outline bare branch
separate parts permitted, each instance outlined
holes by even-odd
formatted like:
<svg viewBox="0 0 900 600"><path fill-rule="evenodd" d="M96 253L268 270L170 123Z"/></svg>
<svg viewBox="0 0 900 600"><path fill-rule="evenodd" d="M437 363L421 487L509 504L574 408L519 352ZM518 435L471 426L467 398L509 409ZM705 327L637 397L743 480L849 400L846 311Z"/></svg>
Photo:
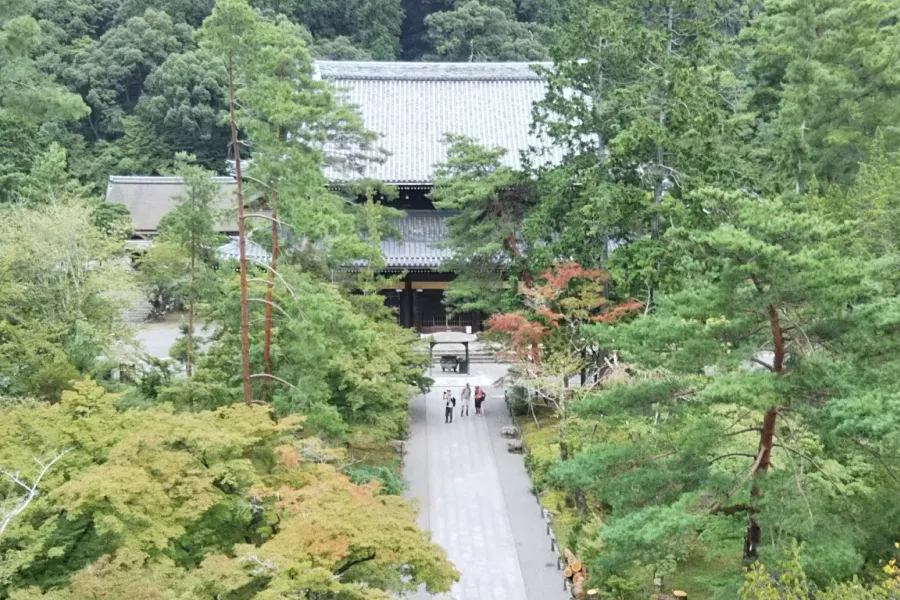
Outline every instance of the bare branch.
<svg viewBox="0 0 900 600"><path fill-rule="evenodd" d="M755 458L758 456L751 453L737 452L729 453L718 456L710 460L709 465L719 460L730 457L739 457L737 456L744 457Z"/></svg>
<svg viewBox="0 0 900 600"><path fill-rule="evenodd" d="M726 433L726 437L730 437L750 432L761 432L763 428L759 427L749 427L734 432ZM753 455L754 457L757 455Z"/></svg>
<svg viewBox="0 0 900 600"><path fill-rule="evenodd" d="M25 496L20 500L18 504L0 518L0 538L4 534L5 530L10 522L17 516L27 508L27 507L38 494L38 487L40 482L49 469L59 460L64 456L73 450L73 448L68 448L55 455L50 461L45 464L35 457L34 460L41 468L32 483L30 484L21 480L19 470L14 473L0 467L0 475L4 476L17 485L23 488L26 492Z"/></svg>
<svg viewBox="0 0 900 600"><path fill-rule="evenodd" d="M250 377L251 379L260 378L264 378L273 380L281 383L291 388L296 391L303 392L297 387L285 380L279 377L270 374L260 373L257 374L251 374Z"/></svg>
<svg viewBox="0 0 900 600"><path fill-rule="evenodd" d="M898 483L900 483L900 478L891 468L884 459L881 454L870 448L859 440L854 440L855 443L868 452L879 461L879 462L891 478Z"/></svg>
<svg viewBox="0 0 900 600"><path fill-rule="evenodd" d="M245 220L249 218L258 218L268 220L279 224L285 227L290 228L290 226L282 221L278 219L271 216L259 213L252 213L250 214L245 214L243 218Z"/></svg>
<svg viewBox="0 0 900 600"><path fill-rule="evenodd" d="M283 284L292 296L292 298L296 299L296 294L292 287L288 284L284 278L278 271L271 268L271 266L263 262L253 261L256 265L264 268L278 278ZM303 314L301 311L301 317ZM305 315L304 318L305 321Z"/></svg>
<svg viewBox="0 0 900 600"><path fill-rule="evenodd" d="M766 368L771 372L775 372L775 367L759 359L754 357L750 359L750 361L758 364L761 365Z"/></svg>
<svg viewBox="0 0 900 600"><path fill-rule="evenodd" d="M266 279L258 278L250 278L247 282L257 282L264 283L268 286L274 286L274 282ZM296 294L294 290L281 278L282 284L283 282L287 290L291 295L293 299L296 299ZM277 274L277 272L273 272Z"/></svg>
<svg viewBox="0 0 900 600"><path fill-rule="evenodd" d="M282 308L273 302L260 298L248 298L248 302L258 302L264 304L269 305L273 307L279 311L290 320L293 321L293 317Z"/></svg>
<svg viewBox="0 0 900 600"><path fill-rule="evenodd" d="M765 455L765 449L760 449L755 462L747 474L726 496L723 500L715 504L710 511L710 514L718 512L726 502L746 484L758 471Z"/></svg>
<svg viewBox="0 0 900 600"><path fill-rule="evenodd" d="M336 579L341 577L346 571L355 566L375 559L376 555L376 551L372 551L370 555L349 561L337 569L334 573Z"/></svg>

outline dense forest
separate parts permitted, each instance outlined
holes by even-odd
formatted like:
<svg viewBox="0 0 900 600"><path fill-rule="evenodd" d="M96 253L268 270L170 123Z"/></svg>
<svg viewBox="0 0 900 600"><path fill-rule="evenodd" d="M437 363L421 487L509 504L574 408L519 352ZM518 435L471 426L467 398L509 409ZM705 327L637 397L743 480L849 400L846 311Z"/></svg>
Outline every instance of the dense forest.
<svg viewBox="0 0 900 600"><path fill-rule="evenodd" d="M856 1L721 3L700 0L664 1L607 0L575 3L548 50L554 66L544 70L549 94L535 107L533 129L547 140L521 172L503 167L498 152L466 139L454 139L433 194L438 206L462 211L450 221L458 277L447 294L454 306L493 314L488 324L514 364L509 378L518 386L513 405L526 432L535 489L556 519L557 536L583 560L593 585L615 598L647 598L657 580L701 598L898 598L900 583L881 583L896 567L900 487L898 320L897 222L900 181L900 3ZM562 153L561 163L540 160Z"/></svg>
<svg viewBox="0 0 900 600"><path fill-rule="evenodd" d="M442 551L416 525L392 456L355 455L407 434L409 397L429 385L414 333L400 328L379 295L380 239L391 235L392 189L372 181L338 192L325 181L322 167L335 159L359 164L371 157L375 138L335 91L312 75L314 59L475 61L541 60L548 94L533 110L536 145L518 170L503 166L502 151L452 136L431 195L437 207L459 211L449 222L455 279L445 297L450 310L480 310L510 364L511 405L524 431L534 489L554 517L557 537L583 560L591 585L611 600L647 598L659 583L688 590L691 598L759 600L900 599L900 0L313 0L32 0L0 6L0 474L0 599L33 600L150 598L384 600L420 587L443 593L459 576ZM129 216L101 199L106 179L114 174L178 174L185 190L135 270L124 242L131 236ZM249 235L272 251L270 263L252 271L216 256L217 188L210 177L239 157L237 212ZM185 315L184 330L168 363L138 356L120 309L142 298ZM323 150L333 143L359 151L332 157ZM262 203L272 212L252 224Z"/></svg>

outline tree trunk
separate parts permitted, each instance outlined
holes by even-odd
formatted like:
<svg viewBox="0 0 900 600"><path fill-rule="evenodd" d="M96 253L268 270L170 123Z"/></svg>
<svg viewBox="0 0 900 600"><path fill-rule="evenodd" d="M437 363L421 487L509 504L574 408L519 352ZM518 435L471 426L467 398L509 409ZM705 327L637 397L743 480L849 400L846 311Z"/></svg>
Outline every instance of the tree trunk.
<svg viewBox="0 0 900 600"><path fill-rule="evenodd" d="M760 433L760 438L757 459L750 474L754 477L760 472L767 472L771 465L771 454L773 446L778 414L778 407L772 406L767 409ZM767 308L773 341L774 355L772 370L776 375L784 372L785 350L778 309L771 303ZM762 534L761 528L754 518L752 510L748 510L748 524L745 536L743 557L745 561L754 561L758 555L758 549ZM751 491L751 497L761 497L763 492L758 486L752 486Z"/></svg>
<svg viewBox="0 0 900 600"><path fill-rule="evenodd" d="M521 275L523 281L528 288L534 287L534 282L528 270L527 265L521 252L518 247L518 243L515 238L515 234L511 233L507 238L506 242L511 252L521 264ZM499 218L502 220L505 214L505 208L501 193L498 193L498 200Z"/></svg>
<svg viewBox="0 0 900 600"><path fill-rule="evenodd" d="M564 389L563 393L564 395L559 405L559 409L558 411L560 420L559 433L560 459L565 462L569 456L569 451L567 443L567 416L566 411L567 393L567 389ZM567 374L564 383L564 387L568 388Z"/></svg>
<svg viewBox="0 0 900 600"><path fill-rule="evenodd" d="M190 284L191 295L189 303L188 312L187 338L186 359L186 376L189 380L192 375L193 338L194 314L194 295L195 273L195 251L192 247L190 274Z"/></svg>
<svg viewBox="0 0 900 600"><path fill-rule="evenodd" d="M771 465L771 453L774 443L774 436L778 413L777 407L772 406L767 410L761 431L757 460L751 472L752 476L756 477L758 473L768 471ZM748 510L748 523L745 535L743 553L743 559L747 562L753 562L758 556L758 548L762 538L761 528L755 519L753 510ZM751 497L760 497L763 493L761 488L754 485L751 489Z"/></svg>
<svg viewBox="0 0 900 600"><path fill-rule="evenodd" d="M270 269L266 294L263 355L264 361L264 373L271 376L271 353L272 305L275 273L277 267L278 245L277 216L277 202L278 188L276 183L274 188L270 205L273 219L271 223L272 229L272 251ZM268 395L269 378L266 377L263 384L265 392Z"/></svg>
<svg viewBox="0 0 900 600"><path fill-rule="evenodd" d="M651 238L654 242L659 240L661 227L659 210L661 205L662 196L665 190L665 147L664 143L658 143L656 150L656 180L654 184L653 195L654 212L651 227ZM667 112L666 106L668 93L667 87L668 83L664 79L660 108L658 118L658 124L661 132L666 130ZM673 49L674 25L674 3L670 2L667 7L668 29L667 54L671 56ZM647 312L651 311L654 301L656 278L661 264L657 257L656 264L656 272L652 274L648 285Z"/></svg>
<svg viewBox="0 0 900 600"><path fill-rule="evenodd" d="M784 365L785 355L783 334L780 325L778 310L774 305L770 304L768 310L772 333L774 353L774 358L772 367L773 372L780 373L784 371Z"/></svg>
<svg viewBox="0 0 900 600"><path fill-rule="evenodd" d="M232 146L234 151L238 213L240 284L241 322L240 326L243 390L243 397L245 404L252 405L252 400L249 361L249 325L248 302L247 269L245 238L244 205L243 197L241 167L240 150L236 125L234 87L233 59L229 57L228 69L229 89L229 115Z"/></svg>

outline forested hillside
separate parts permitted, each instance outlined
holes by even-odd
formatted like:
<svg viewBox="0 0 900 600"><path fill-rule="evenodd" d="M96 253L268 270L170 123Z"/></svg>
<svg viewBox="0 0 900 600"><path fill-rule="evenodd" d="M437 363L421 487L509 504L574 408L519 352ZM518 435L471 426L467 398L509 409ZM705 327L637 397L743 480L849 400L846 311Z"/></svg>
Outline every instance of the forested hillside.
<svg viewBox="0 0 900 600"><path fill-rule="evenodd" d="M21 124L6 120L0 127L4 147L15 148L0 165L1 195L9 199L42 150L53 141L68 151L70 168L83 181L102 187L108 174L160 173L171 169L174 152L183 151L193 154L203 166L223 172L229 132L220 119L226 101L223 66L199 48L192 34L212 11L213 0L27 0L8 3L4 11L3 84L8 99L41 89L39 104L28 108L33 118ZM314 58L349 60L546 60L555 30L569 12L564 0L493 1L371 0L255 0L251 4L268 18L282 17L299 26L298 33Z"/></svg>

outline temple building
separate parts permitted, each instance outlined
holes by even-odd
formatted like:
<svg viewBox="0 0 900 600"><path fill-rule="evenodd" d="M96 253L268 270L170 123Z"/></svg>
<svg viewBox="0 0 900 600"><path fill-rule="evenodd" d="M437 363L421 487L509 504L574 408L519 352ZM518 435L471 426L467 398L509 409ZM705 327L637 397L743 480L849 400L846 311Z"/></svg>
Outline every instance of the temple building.
<svg viewBox="0 0 900 600"><path fill-rule="evenodd" d="M380 135L378 144L388 153L384 161L367 165L363 176L395 186L399 193L394 206L406 212L395 224L401 237L382 241L386 273L406 273L399 285L383 291L387 305L397 307L401 325L426 333L441 331L479 331L483 315L475 314L449 315L443 304L443 292L455 275L441 267L453 254L439 243L445 239L445 219L452 213L436 210L429 196L436 168L446 157L445 134L459 134L473 138L486 147L506 149L503 160L508 167L519 167L522 154L539 142L530 133L533 103L544 97L544 84L529 63L423 63L320 61L315 64L316 76L333 84L357 108L366 127ZM150 239L182 188L179 178L147 176L114 176L109 179L106 200L124 204L131 213L137 237ZM233 206L234 179L222 177L215 179L220 186L223 207ZM328 178L338 186L352 177L348 174L327 172ZM219 225L221 233L235 234L236 223L225 222Z"/></svg>

